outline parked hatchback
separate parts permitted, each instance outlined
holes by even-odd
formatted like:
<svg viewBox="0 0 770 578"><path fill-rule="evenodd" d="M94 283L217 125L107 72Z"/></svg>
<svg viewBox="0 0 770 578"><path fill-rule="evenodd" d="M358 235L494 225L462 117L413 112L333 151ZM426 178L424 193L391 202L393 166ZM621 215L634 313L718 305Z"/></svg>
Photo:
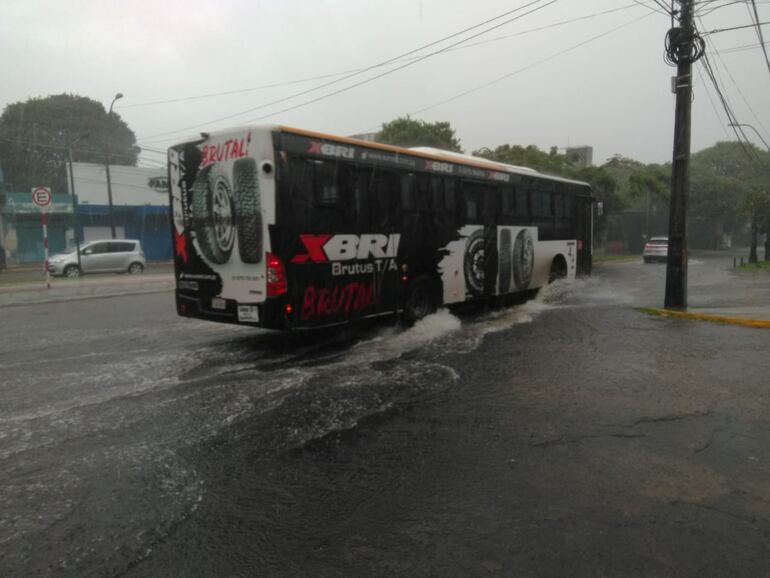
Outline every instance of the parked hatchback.
<svg viewBox="0 0 770 578"><path fill-rule="evenodd" d="M92 241L81 245L79 266L77 252L74 248L68 252L60 253L49 259L49 271L54 275L59 275L71 278L78 278L81 274L111 272L126 272L132 274L142 273L146 265L146 259L139 240L121 240Z"/></svg>
<svg viewBox="0 0 770 578"><path fill-rule="evenodd" d="M645 245L643 253L643 259L646 264L654 261L667 261L669 242L668 237L651 237Z"/></svg>

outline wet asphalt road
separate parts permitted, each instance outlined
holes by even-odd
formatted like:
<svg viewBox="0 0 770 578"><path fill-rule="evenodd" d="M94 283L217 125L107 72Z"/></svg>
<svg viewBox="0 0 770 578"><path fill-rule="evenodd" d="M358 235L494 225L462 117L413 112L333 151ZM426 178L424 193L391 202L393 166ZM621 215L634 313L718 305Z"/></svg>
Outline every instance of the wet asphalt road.
<svg viewBox="0 0 770 578"><path fill-rule="evenodd" d="M632 263L600 267L593 278L549 291L527 304L497 311L435 314L408 332L381 325L347 332L286 337L176 318L168 293L8 308L0 312L0 575L127 576L668 576L770 576L770 333L755 329L649 317L629 305L661 305L663 268ZM731 275L719 260L706 259L690 268L691 299L725 305ZM752 301L753 281L736 301Z"/></svg>

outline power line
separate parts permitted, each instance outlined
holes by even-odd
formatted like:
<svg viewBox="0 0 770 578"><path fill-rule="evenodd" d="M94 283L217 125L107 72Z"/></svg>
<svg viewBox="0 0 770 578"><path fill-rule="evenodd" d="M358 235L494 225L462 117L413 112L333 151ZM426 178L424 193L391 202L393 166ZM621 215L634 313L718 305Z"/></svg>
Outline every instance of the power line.
<svg viewBox="0 0 770 578"><path fill-rule="evenodd" d="M313 92L344 81L369 71L386 66L406 57L436 45L497 20L535 5L544 0L534 0L521 6L442 38L397 56L337 79L283 98L222 117L178 129L144 137L142 140L148 142L154 138L183 132L240 116ZM451 45L423 56L416 60L400 66L345 88L295 106L287 110L315 102L351 89L416 63L488 32L548 6L559 0L550 0L543 5L537 6L532 10L522 15L516 16L492 27L470 36Z"/></svg>
<svg viewBox="0 0 770 578"><path fill-rule="evenodd" d="M751 4L753 9L754 19L756 26L757 34L762 47L769 74L770 72L770 58L768 57L767 48L766 48L761 27L759 23L759 17L755 0L751 0Z"/></svg>
<svg viewBox="0 0 770 578"><path fill-rule="evenodd" d="M670 16L670 11L664 6L662 11L661 9L661 5L655 1L655 7L649 5L645 3L641 0L632 0L635 4L653 11L653 12L666 15L666 16Z"/></svg>
<svg viewBox="0 0 770 578"><path fill-rule="evenodd" d="M67 145L59 145L21 139L14 139L6 137L0 137L0 141L10 142L9 143L29 146L39 148L47 148L65 151L70 147ZM73 147L73 152L99 154L105 154L104 150L87 149L79 147ZM129 154L111 153L111 157L130 159L134 158L134 156Z"/></svg>
<svg viewBox="0 0 770 578"><path fill-rule="evenodd" d="M718 29L714 29L709 31L701 32L701 36L705 36L713 34L749 28L753 28L756 26L758 26L770 24L770 20L765 22L759 22L756 24L744 25L726 28Z"/></svg>
<svg viewBox="0 0 770 578"><path fill-rule="evenodd" d="M724 3L716 6L710 7L711 4L715 4L717 0L711 2L703 3L701 9L696 9L696 15L701 16L705 16L710 14L720 9L736 4L745 4L747 0L731 0Z"/></svg>
<svg viewBox="0 0 770 578"><path fill-rule="evenodd" d="M704 54L701 62L703 67L712 83L721 103L729 122L728 123L731 127L744 152L749 158L753 158L746 144L748 140L741 126L735 126L739 124L735 115L725 97L723 92L720 87L713 69L710 62L708 55Z"/></svg>
<svg viewBox="0 0 770 578"><path fill-rule="evenodd" d="M726 54L731 53L744 51L752 49L760 48L761 45L758 43L752 43L752 44L737 46L724 49L720 50L722 54Z"/></svg>
<svg viewBox="0 0 770 578"><path fill-rule="evenodd" d="M356 72L363 72L365 68L356 68L310 77L272 83L254 87L237 89L212 93L179 97L168 99L150 101L139 103L119 105L119 109L153 106L213 98L293 85L311 81L335 77ZM649 7L636 0L631 4L614 8L529 29L455 47L445 52L451 52L484 45L531 33L553 28L626 10L640 6ZM420 57L411 57L397 60L415 60Z"/></svg>
<svg viewBox="0 0 770 578"><path fill-rule="evenodd" d="M354 69L310 77L262 85L259 86L205 94L188 96L162 100L158 100L129 104L122 105L117 108L121 109L143 107L197 100L245 93L305 83L317 80L321 80L355 72L363 71L362 68Z"/></svg>
<svg viewBox="0 0 770 578"><path fill-rule="evenodd" d="M713 111L718 124L722 129L725 135L725 137L729 139L729 134L727 128L720 117L713 99L704 78L700 68L696 68L699 78L710 103L711 107Z"/></svg>
<svg viewBox="0 0 770 578"><path fill-rule="evenodd" d="M503 81L513 76L547 62L608 35L630 25L634 24L655 13L648 12L640 17L620 25L572 46L504 75L485 83L438 102L409 113L411 115L416 115L461 98L468 95Z"/></svg>
<svg viewBox="0 0 770 578"><path fill-rule="evenodd" d="M766 134L770 134L748 101L744 93L722 58L720 52L713 41L710 38L708 41L713 48L713 51L719 62L738 92L744 103L751 113L761 128ZM700 16L698 18L702 26L702 20Z"/></svg>

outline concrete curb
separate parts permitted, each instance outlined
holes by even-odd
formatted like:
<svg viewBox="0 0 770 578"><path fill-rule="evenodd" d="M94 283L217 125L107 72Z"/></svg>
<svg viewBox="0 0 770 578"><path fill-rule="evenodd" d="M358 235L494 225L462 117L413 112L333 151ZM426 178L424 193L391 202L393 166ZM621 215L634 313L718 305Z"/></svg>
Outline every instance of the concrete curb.
<svg viewBox="0 0 770 578"><path fill-rule="evenodd" d="M757 328L770 329L770 320L761 320L726 316L710 314L693 313L680 311L676 311L657 308L651 308L639 308L639 310L645 313L665 317L670 317L699 320L729 324Z"/></svg>

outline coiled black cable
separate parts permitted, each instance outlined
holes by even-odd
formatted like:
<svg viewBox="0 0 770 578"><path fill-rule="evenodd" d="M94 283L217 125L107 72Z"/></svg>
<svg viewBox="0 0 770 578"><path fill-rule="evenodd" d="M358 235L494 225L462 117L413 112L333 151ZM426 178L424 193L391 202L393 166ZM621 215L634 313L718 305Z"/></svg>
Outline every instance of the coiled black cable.
<svg viewBox="0 0 770 578"><path fill-rule="evenodd" d="M681 27L672 27L666 35L664 46L664 58L667 63L672 66L676 66L681 62L687 61L694 62L701 58L705 51L705 41L695 29L689 29Z"/></svg>

